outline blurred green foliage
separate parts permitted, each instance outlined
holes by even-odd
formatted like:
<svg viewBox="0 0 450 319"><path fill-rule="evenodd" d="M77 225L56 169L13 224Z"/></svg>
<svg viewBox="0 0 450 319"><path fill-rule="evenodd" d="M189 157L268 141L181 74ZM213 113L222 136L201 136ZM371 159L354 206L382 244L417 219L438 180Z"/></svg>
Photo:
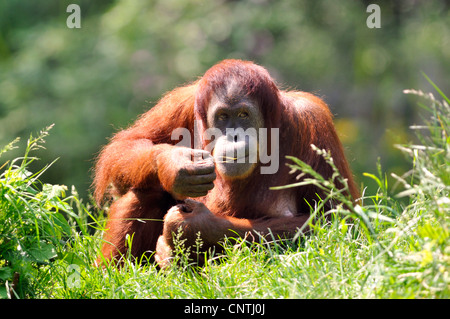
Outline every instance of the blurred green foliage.
<svg viewBox="0 0 450 319"><path fill-rule="evenodd" d="M427 91L433 90L420 72L426 73L444 92L450 91L449 75L450 67L450 1L425 1L411 0L378 2L381 8L381 29L368 29L366 7L373 1L289 0L278 1L172 0L146 1L134 0L112 1L23 0L0 2L0 145L5 145L17 136L26 137L53 123L55 127L47 140L47 151L39 153L44 163L60 158L42 178L47 182L74 186L85 195L91 182L91 169L96 154L112 133L132 123L136 117L154 105L161 95L175 87L194 80L216 62L226 58L237 58L253 60L267 68L282 87L311 91L325 98L336 118L336 124L346 148L353 169L359 181L368 184L361 172L375 171L376 157L381 156L384 167L399 174L410 168L399 151L394 149L393 144L412 140L408 126L421 120L414 101L402 93L403 89L418 88ZM66 7L72 2L81 5L81 29L68 29ZM11 159L18 155L10 152Z"/></svg>

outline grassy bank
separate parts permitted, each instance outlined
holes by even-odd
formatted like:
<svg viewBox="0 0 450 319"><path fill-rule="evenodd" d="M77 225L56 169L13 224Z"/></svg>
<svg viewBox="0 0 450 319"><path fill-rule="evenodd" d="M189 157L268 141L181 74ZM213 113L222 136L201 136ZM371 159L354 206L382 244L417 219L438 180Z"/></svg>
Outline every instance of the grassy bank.
<svg viewBox="0 0 450 319"><path fill-rule="evenodd" d="M182 246L178 249L174 266L161 272L151 263L141 260L126 264L119 271L116 267L98 268L93 266L100 246L104 215L88 202L82 202L73 188L70 192L66 186L42 184L38 178L47 167L36 173L28 172L30 163L36 160L32 155L42 146L49 129L42 131L37 138L30 137L23 157L0 165L0 297L5 298L450 298L450 248L449 229L450 207L450 101L442 92L439 99L421 92L406 91L415 95L428 113L423 125L413 127L417 132L418 143L397 146L411 160L411 171L404 176L396 176L398 183L395 187L387 184L386 174L380 166L375 174L364 174L378 183L379 189L376 194L363 194L361 205L351 204L323 213L319 203L313 213L316 219L309 236L296 238L292 241L263 240L259 243L250 244L241 240L224 242L225 254L209 259L204 267L197 267L188 259ZM292 166L296 173L309 172L316 178L306 181L323 187L330 196L348 202L347 198L333 189L336 180L324 180L319 176L315 176L304 163L294 160ZM0 150L0 155L16 146L14 142Z"/></svg>

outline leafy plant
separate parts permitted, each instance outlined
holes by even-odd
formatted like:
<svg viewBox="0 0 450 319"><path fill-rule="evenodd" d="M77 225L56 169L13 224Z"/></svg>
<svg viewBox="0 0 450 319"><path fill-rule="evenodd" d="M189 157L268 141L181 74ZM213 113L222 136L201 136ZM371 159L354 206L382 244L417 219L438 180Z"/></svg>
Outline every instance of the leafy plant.
<svg viewBox="0 0 450 319"><path fill-rule="evenodd" d="M39 181L40 177L53 163L47 165L37 173L33 173L28 170L29 164L38 159L29 154L43 147L44 140L52 126L49 126L35 138L31 135L28 140L24 156L2 164L3 171L0 175L0 297L22 297L34 294L32 285L37 283L40 267L63 255L66 241L76 232L76 221L79 216L74 213L72 206L74 196L66 196L67 186L43 184ZM0 155L6 151L13 149L18 141L17 139L1 150Z"/></svg>

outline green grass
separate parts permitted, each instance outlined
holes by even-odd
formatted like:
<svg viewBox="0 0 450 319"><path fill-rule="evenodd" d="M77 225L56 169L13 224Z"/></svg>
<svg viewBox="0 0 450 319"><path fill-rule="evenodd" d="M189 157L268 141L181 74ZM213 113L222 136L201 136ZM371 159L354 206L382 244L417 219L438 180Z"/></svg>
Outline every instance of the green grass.
<svg viewBox="0 0 450 319"><path fill-rule="evenodd" d="M112 266L97 268L93 265L99 251L104 215L91 204L82 202L73 188L69 195L66 186L42 184L38 178L47 167L35 174L28 172L28 165L36 159L29 154L41 147L48 130L43 131L37 138L30 137L23 158L2 164L0 179L0 298L17 298L450 298L450 249L449 228L450 206L450 110L448 98L441 92L442 102L423 92L407 91L419 95L430 115L423 125L414 127L420 143L398 146L411 160L412 170L403 177L396 176L400 190L394 192L380 165L376 174L364 174L378 183L379 189L376 194L364 194L361 205L352 205L342 192L337 192L333 186L337 180L343 181L337 173L329 181L311 172L310 167L293 158L292 169L298 173L308 173L313 177L304 181L322 187L327 195L348 204L323 213L319 202L315 208L311 233L306 237L301 236L289 241L266 239L256 243L249 243L239 239L230 239L224 243L225 254L209 258L203 267L198 267L188 256L181 242L175 256L176 262L168 269L160 270L151 262L139 260L133 263L126 261L121 269ZM317 150L331 164L332 160L325 151ZM0 155L15 146L13 142L0 151Z"/></svg>

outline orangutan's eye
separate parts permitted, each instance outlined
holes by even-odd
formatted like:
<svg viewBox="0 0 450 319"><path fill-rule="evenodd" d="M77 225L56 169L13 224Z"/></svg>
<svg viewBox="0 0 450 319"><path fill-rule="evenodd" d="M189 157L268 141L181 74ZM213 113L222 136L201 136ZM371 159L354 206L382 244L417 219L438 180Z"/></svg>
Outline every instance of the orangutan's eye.
<svg viewBox="0 0 450 319"><path fill-rule="evenodd" d="M228 119L228 115L224 113L218 115L218 120L221 121L226 121Z"/></svg>
<svg viewBox="0 0 450 319"><path fill-rule="evenodd" d="M247 112L243 111L244 112L241 112L238 114L239 118L246 119L250 116L249 115Z"/></svg>

